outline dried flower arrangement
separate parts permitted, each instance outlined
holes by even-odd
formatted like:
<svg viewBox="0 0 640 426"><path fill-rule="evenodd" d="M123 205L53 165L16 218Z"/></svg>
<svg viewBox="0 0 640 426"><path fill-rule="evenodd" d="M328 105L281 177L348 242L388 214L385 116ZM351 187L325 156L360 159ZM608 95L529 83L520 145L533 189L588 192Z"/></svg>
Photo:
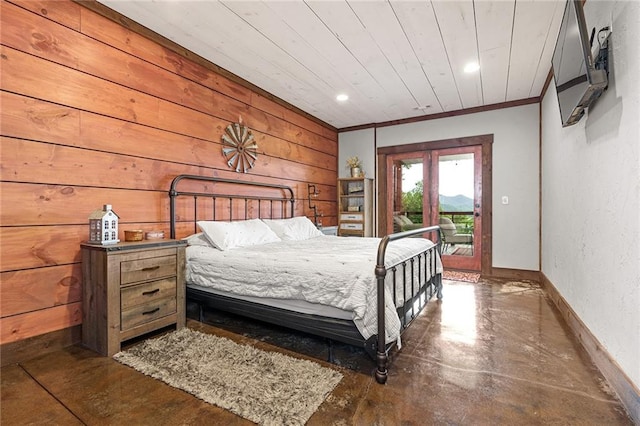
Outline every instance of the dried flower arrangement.
<svg viewBox="0 0 640 426"><path fill-rule="evenodd" d="M356 156L355 156L348 158L346 161L348 167L351 168L360 168L362 167L362 163L360 159Z"/></svg>

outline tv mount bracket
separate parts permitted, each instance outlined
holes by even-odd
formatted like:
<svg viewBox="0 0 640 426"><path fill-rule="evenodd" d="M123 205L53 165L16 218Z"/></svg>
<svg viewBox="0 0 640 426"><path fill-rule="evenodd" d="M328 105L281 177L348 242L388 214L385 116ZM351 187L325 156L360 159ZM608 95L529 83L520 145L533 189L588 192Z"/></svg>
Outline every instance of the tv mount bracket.
<svg viewBox="0 0 640 426"><path fill-rule="evenodd" d="M594 60L594 64L595 68L600 70L605 70L608 78L609 71L608 61L609 41L609 37L611 33L609 26L605 26L598 31L598 40L599 49L597 54ZM590 44L593 45L593 41L595 33L595 28L594 26L590 39Z"/></svg>

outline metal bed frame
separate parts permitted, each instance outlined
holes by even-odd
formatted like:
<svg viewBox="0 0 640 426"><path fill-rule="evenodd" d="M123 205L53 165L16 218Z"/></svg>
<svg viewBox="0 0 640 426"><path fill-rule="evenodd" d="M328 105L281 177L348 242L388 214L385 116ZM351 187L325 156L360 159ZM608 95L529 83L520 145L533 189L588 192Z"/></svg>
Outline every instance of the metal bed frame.
<svg viewBox="0 0 640 426"><path fill-rule="evenodd" d="M385 344L384 290L387 274L390 273L394 301L399 288L404 292L405 304L396 308L402 325L401 333L411 324L435 294L438 299L442 299L442 277L438 272L427 278L427 271L436 271L436 259L440 255L441 245L439 225L384 236L379 244L374 274L377 282L377 320L378 334L365 340L352 321L296 312L252 302L214 294L187 286L186 293L187 301L199 304L201 322L204 307L232 313L308 333L329 339L361 347L376 361L377 367L375 374L377 382L384 384L388 377L387 367L390 351L396 343ZM256 218L286 218L295 216L295 199L293 190L289 186L193 175L180 175L173 179L169 193L170 199L170 237L175 238L178 219L176 202L179 197L191 198L193 205L193 217L179 219L184 222L193 222L194 232L198 232L196 221L206 219L198 217L198 207L203 198L212 204L212 217L205 220L218 220L221 201L229 203L228 216L222 220L244 220ZM436 245L398 264L385 267L385 255L388 244L393 241L425 234L435 234ZM271 191L281 191L279 196L242 195L215 191L225 185L236 185L254 189L267 188ZM200 191L186 190L180 192L177 188L181 181L200 183L204 190ZM242 207L243 217L234 217L234 202ZM268 205L269 217L262 217L264 204ZM414 296L406 298L406 290L409 285ZM402 282L408 275L411 280L410 284ZM257 216L252 216L255 204L257 207Z"/></svg>

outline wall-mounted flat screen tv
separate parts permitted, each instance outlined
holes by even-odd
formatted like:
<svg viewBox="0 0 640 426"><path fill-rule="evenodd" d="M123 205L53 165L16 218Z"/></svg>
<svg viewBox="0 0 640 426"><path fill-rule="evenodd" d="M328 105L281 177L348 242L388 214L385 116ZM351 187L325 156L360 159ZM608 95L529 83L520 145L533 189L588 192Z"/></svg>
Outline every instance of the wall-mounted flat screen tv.
<svg viewBox="0 0 640 426"><path fill-rule="evenodd" d="M607 87L607 75L605 69L596 69L591 51L592 35L590 40L581 0L567 0L562 23L556 44L552 62L555 82L563 128L577 123L584 114L585 110L596 100Z"/></svg>

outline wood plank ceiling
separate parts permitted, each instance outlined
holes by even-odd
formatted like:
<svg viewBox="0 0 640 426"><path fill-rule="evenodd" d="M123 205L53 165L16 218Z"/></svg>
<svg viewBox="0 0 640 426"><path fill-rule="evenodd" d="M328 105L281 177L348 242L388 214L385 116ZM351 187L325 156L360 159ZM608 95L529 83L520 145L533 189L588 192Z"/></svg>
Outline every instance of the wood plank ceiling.
<svg viewBox="0 0 640 426"><path fill-rule="evenodd" d="M338 128L402 119L530 98L539 96L549 71L555 43L565 5L564 1L503 0L417 1L400 0L242 1L139 1L99 0L105 5L297 107ZM464 73L465 64L477 61L481 68L475 73ZM335 97L340 93L348 94L349 100L340 104Z"/></svg>

